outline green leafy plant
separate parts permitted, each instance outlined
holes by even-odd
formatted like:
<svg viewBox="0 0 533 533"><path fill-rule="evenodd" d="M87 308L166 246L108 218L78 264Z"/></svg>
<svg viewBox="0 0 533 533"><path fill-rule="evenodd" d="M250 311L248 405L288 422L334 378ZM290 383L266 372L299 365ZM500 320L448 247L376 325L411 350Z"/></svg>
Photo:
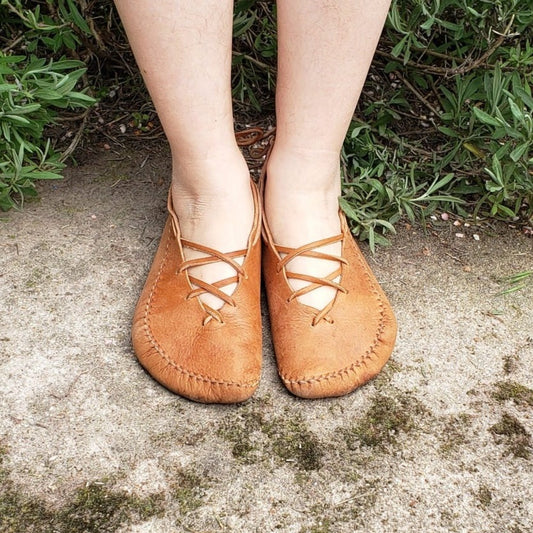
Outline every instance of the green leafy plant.
<svg viewBox="0 0 533 533"><path fill-rule="evenodd" d="M2 133L0 140L0 153L4 154L0 167L1 174L0 185L0 208L5 210L16 205L18 197L22 203L24 197L35 196L34 181L41 179L55 179L61 177L60 172L64 166L59 156L52 150L50 138L44 138L44 128L54 121L58 109L83 108L93 103L94 99L75 89L78 81L85 71L80 61L63 59L56 61L48 61L32 57L0 55L0 129Z"/></svg>
<svg viewBox="0 0 533 533"><path fill-rule="evenodd" d="M274 3L251 0L237 0L234 9L233 34L233 67L232 90L235 101L242 110L261 112L265 106L270 108L273 98L275 71L275 64L277 52L276 25L276 9Z"/></svg>
<svg viewBox="0 0 533 533"><path fill-rule="evenodd" d="M438 208L466 217L491 217L533 227L533 10L527 1L510 0L394 0L361 100L345 141L342 157L343 181L342 206L353 223L353 231L373 246L384 243L401 217L422 221ZM114 92L145 99L126 114L133 118L135 134L150 134L153 109L147 109L146 96L139 95L140 79L131 66L133 62L111 0L35 0L0 0L0 22L5 29L1 47L2 88L0 94L2 117L0 205L5 209L33 194L35 178L59 176L65 154L57 155L54 140L47 141L47 127L66 109L82 109L92 104L81 87L96 86L95 94L104 95ZM235 0L232 90L239 123L263 122L272 113L275 84L276 46L276 3L257 0ZM105 57L116 57L117 46L128 65L124 66L125 80L117 84L116 73L106 78ZM28 64L44 60L39 72L24 77ZM47 90L62 93L60 98L46 98ZM128 82L136 90L122 91ZM31 98L21 95L30 90ZM49 86L37 88L38 82Z"/></svg>
<svg viewBox="0 0 533 533"><path fill-rule="evenodd" d="M56 18L42 13L40 4L27 2L2 0L0 4L0 24L11 30L15 36L0 54L0 155L0 209L6 210L35 195L35 180L60 178L64 164L60 155L54 150L51 138L46 136L46 127L53 124L60 110L85 109L96 101L77 87L86 71L85 64L78 60L61 57L55 58L53 54L65 48L74 49L80 42L73 27L83 32L89 32L88 25L81 16L73 0L58 1L57 6L48 6L57 14ZM39 57L35 54L44 44L49 50L48 57ZM11 49L23 44L24 54L10 54Z"/></svg>
<svg viewBox="0 0 533 533"><path fill-rule="evenodd" d="M372 230L379 226L386 232L403 213L411 219L423 217L438 207L465 216L482 216L530 223L533 216L533 145L532 126L533 101L531 87L533 80L533 9L517 0L502 1L474 0L393 0L384 34L355 119L344 146L344 163L345 175L343 208L354 223L354 231L370 241L384 242L382 237L371 237Z"/></svg>

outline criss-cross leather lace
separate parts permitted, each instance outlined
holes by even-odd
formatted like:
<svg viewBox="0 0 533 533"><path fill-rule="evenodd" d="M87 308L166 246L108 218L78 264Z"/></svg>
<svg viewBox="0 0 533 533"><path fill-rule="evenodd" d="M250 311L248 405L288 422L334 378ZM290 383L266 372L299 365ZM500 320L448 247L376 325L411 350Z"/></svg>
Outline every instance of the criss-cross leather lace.
<svg viewBox="0 0 533 533"><path fill-rule="evenodd" d="M219 298L232 307L236 306L235 301L232 297L221 290L224 287L234 283L238 283L241 277L247 278L243 267L234 259L246 256L247 250L242 250L226 253L221 252L203 245L181 238L180 240L183 247L195 250L205 254L207 256L188 260L185 260L178 269L178 273L185 272L191 268L210 264L221 261L229 265L236 271L236 275L211 283L205 281L193 276L187 272L190 283L196 287L187 295L186 299L198 298L198 301L207 314L203 322L205 326L211 319L215 319L223 324L223 319L221 313L204 302L198 297L203 294L210 294Z"/></svg>
<svg viewBox="0 0 533 533"><path fill-rule="evenodd" d="M286 267L295 257L299 256L317 258L332 261L336 261L342 264L347 264L347 260L342 257L329 254L317 251L314 249L338 242L343 240L343 234L338 235L309 243L298 248L292 248L276 245L275 248L282 259L277 263L277 271L279 272L284 268L287 279L294 279L304 281L309 283L309 285L293 291L287 300L290 301L320 287L325 286L333 288L344 293L349 292L339 282L333 281L342 274L342 266L324 277L318 277L289 271ZM317 313L313 319L312 323L313 327L323 319L331 324L333 320L328 314L333 306L335 298L333 298L324 308Z"/></svg>
<svg viewBox="0 0 533 533"><path fill-rule="evenodd" d="M181 237L176 216L172 207L172 198L169 190L168 209L172 216L172 222L175 236L179 239L183 248L188 248L204 253L205 257L197 258L183 261L177 273L186 272L190 283L196 287L187 295L186 299L198 298L198 302L207 314L202 324L206 325L210 320L214 319L223 324L223 318L219 310L213 308L207 304L199 297L203 294L210 294L217 297L232 307L236 306L235 300L220 289L237 282L242 278L248 279L243 267L234 259L246 256L248 249L225 253L185 239ZM265 134L261 128L250 128L236 133L236 141L239 146L248 147L252 159L260 161L270 147L271 141L265 146L253 148L260 140L272 138L275 129L271 130ZM231 266L235 270L236 275L211 283L205 281L191 275L188 270L194 267L215 263L221 261Z"/></svg>

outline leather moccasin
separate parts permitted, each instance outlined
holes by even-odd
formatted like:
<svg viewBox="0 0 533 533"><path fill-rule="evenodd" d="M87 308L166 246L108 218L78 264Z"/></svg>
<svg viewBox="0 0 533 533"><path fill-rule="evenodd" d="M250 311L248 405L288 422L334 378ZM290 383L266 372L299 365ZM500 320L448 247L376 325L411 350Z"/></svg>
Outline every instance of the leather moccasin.
<svg viewBox="0 0 533 533"><path fill-rule="evenodd" d="M246 249L225 254L181 238L177 217L173 210L170 195L168 204L169 216L149 274L135 311L132 332L133 347L141 364L157 381L175 393L196 401L208 403L233 403L247 400L257 388L260 379L262 351L260 301L261 234L261 211L259 197L255 184L251 183L255 208L254 221ZM189 268L222 260L235 269L235 276L209 284L193 277L188 272ZM197 298L206 291L224 300L224 305L216 311ZM206 257L185 261L183 247L189 247L204 253ZM234 282L238 285L230 297L219 289ZM237 258L244 258L240 265Z"/></svg>
<svg viewBox="0 0 533 533"><path fill-rule="evenodd" d="M287 388L295 395L306 398L320 398L340 396L350 392L378 374L390 356L395 342L397 328L395 318L389 303L353 238L343 213L339 212L342 234L294 249L275 245L267 223L263 222L264 231L263 272L269 308L273 341L280 377ZM287 265L295 256L305 256L339 261L339 269L324 279L287 271ZM336 297L321 311L300 303L296 297L320 286L328 286L336 289ZM342 256L338 257L320 252L321 246L342 241ZM308 286L295 291L288 282L290 278L303 280L309 282Z"/></svg>

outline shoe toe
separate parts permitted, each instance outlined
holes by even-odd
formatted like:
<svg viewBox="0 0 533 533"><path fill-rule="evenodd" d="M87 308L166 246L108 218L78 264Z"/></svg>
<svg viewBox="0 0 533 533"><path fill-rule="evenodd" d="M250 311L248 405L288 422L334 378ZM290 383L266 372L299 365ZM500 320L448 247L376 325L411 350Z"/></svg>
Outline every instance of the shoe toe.
<svg viewBox="0 0 533 533"><path fill-rule="evenodd" d="M299 347L297 360L292 354L296 353L294 348L288 347L286 354L282 350L278 359L280 376L288 390L295 395L304 398L325 398L345 395L372 379L378 374L389 359L396 336L396 322L389 308L379 315L373 328L357 328L354 319L350 324L348 320L337 320L332 324L323 322L314 327L310 326L306 335L299 335L302 343L306 342L305 348Z"/></svg>
<svg viewBox="0 0 533 533"><path fill-rule="evenodd" d="M217 342L217 337L226 336L225 325L216 324L212 327L200 325L195 333L190 336L177 338L157 343L149 330L137 329L137 334L133 341L138 358L144 368L160 383L173 392L189 399L204 403L235 403L244 401L251 397L258 386L261 368L261 348L255 339L246 339L241 335L241 342L228 347L227 343ZM218 326L222 331L216 332Z"/></svg>

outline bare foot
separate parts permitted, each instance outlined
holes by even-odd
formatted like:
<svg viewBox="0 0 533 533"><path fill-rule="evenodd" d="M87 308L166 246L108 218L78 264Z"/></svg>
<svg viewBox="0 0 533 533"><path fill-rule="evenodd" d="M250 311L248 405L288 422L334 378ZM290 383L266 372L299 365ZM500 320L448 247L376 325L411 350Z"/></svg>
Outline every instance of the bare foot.
<svg viewBox="0 0 533 533"><path fill-rule="evenodd" d="M340 175L338 154L325 153L321 154L303 152L296 154L277 154L275 147L267 165L267 176L265 188L265 215L275 243L279 246L295 248L323 239L341 234L338 212L338 197L340 193ZM286 264L287 271L322 278L336 271L341 264L337 261L298 256ZM319 310L327 306L336 295L337 290L323 285L297 297L299 302ZM341 241L314 249L337 257L341 256ZM307 286L309 282L290 278L289 282L294 291ZM339 276L333 280L339 282Z"/></svg>
<svg viewBox="0 0 533 533"><path fill-rule="evenodd" d="M182 238L224 253L246 249L254 217L254 208L248 168L239 152L225 156L218 156L200 161L174 162L172 193L173 206L178 218ZM188 270L189 274L208 283L213 283L236 275L235 269L226 263L219 261L211 264L192 267ZM214 309L220 309L224 303L223 299L208 293L198 296L202 302ZM188 260L206 256L206 254L184 246L185 259ZM231 295L238 284L234 283L221 288L224 293ZM241 265L244 257L234 259Z"/></svg>

